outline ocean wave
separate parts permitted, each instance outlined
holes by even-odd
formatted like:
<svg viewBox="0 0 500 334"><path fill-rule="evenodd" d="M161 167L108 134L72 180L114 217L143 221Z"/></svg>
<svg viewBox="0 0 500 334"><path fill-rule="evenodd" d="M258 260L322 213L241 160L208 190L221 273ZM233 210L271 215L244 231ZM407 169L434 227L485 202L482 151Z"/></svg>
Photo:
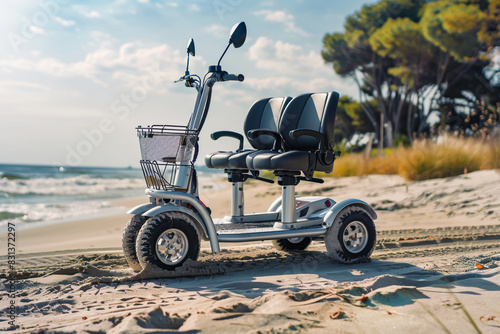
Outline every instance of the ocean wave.
<svg viewBox="0 0 500 334"><path fill-rule="evenodd" d="M28 204L24 203L10 204L0 204L0 226L6 225L8 222L17 224L20 223L47 222L51 222L60 220L69 219L74 217L83 216L117 210L119 208L111 206L109 202L103 201L81 201L77 202L63 203L58 204L48 203Z"/></svg>
<svg viewBox="0 0 500 334"><path fill-rule="evenodd" d="M101 194L110 191L130 190L144 188L145 185L143 180L138 178L97 178L86 175L81 175L77 176L64 178L52 178L13 179L3 178L0 179L0 197L10 197L31 196L40 195L44 196L77 195L90 195Z"/></svg>
<svg viewBox="0 0 500 334"><path fill-rule="evenodd" d="M4 173L0 172L0 179L13 180L22 180L26 179L25 177L20 175L8 173Z"/></svg>
<svg viewBox="0 0 500 334"><path fill-rule="evenodd" d="M138 196L142 195L145 184L140 170L129 168L71 167L42 166L34 165L0 165L0 227L5 226L10 222L15 223L51 222L71 219L81 216L96 215L117 212L123 208L118 209L110 205L107 201L111 200Z"/></svg>
<svg viewBox="0 0 500 334"><path fill-rule="evenodd" d="M0 211L0 221L3 220L9 219L10 220L23 217L27 214L23 212L21 213L20 213L5 211Z"/></svg>

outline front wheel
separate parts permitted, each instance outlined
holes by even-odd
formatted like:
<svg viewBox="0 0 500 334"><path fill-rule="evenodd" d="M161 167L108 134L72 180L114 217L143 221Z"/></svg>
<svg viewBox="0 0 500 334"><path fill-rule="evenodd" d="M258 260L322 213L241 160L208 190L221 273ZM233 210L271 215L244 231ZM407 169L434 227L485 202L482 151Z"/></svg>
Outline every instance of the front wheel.
<svg viewBox="0 0 500 334"><path fill-rule="evenodd" d="M141 215L142 214L137 214L131 218L125 227L122 234L122 247L125 259L129 265L134 271L139 271L143 269L139 262L137 257L136 250L136 242L137 236L140 230L148 218Z"/></svg>
<svg viewBox="0 0 500 334"><path fill-rule="evenodd" d="M149 265L154 265L162 269L171 270L182 265L188 259L197 260L200 249L200 240L195 226L193 221L188 215L178 212L169 212L158 215L148 220L143 226L138 234L136 244L136 250L139 262L144 269Z"/></svg>
<svg viewBox="0 0 500 334"><path fill-rule="evenodd" d="M283 251L299 251L304 250L311 244L312 240L312 238L308 237L297 237L299 238L294 238L274 240L272 242L273 246L278 250Z"/></svg>
<svg viewBox="0 0 500 334"><path fill-rule="evenodd" d="M376 237L375 225L372 219L364 208L352 206L343 210L335 219L333 224L329 228L325 237L325 245L329 254L335 261L347 264L364 262L368 261L375 247Z"/></svg>

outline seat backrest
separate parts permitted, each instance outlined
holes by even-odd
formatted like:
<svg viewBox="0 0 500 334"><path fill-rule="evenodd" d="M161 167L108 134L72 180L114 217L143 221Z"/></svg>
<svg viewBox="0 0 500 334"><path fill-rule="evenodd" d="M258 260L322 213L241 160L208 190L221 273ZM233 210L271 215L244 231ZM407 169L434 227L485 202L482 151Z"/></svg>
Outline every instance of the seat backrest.
<svg viewBox="0 0 500 334"><path fill-rule="evenodd" d="M266 98L258 101L253 104L249 111L244 124L244 133L247 134L250 130L263 129L278 131L278 126L283 111L287 105L292 99L291 97L279 97L275 98ZM250 144L255 148L259 150L268 150L273 148L274 141L275 141L273 137L264 135L254 139L247 138Z"/></svg>
<svg viewBox="0 0 500 334"><path fill-rule="evenodd" d="M333 149L334 143L334 129L336 113L339 96L338 92L325 92L323 93L312 93L300 95L291 100L288 104L282 115L278 131L279 131L288 147L293 150L302 150L313 151L318 149L319 145L319 139L309 136L302 136L297 139L293 139L290 135L290 130L301 129L309 129L317 131L323 134L326 138L326 149Z"/></svg>

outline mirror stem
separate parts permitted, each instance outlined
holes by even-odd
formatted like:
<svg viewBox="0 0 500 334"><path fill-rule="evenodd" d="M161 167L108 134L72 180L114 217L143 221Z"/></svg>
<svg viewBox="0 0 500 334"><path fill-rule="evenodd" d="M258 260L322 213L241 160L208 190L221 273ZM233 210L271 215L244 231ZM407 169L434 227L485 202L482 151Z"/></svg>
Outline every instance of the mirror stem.
<svg viewBox="0 0 500 334"><path fill-rule="evenodd" d="M220 63L222 59L227 51L231 44L231 42L230 42L224 51L218 62L217 66L220 66Z"/></svg>
<svg viewBox="0 0 500 334"><path fill-rule="evenodd" d="M187 59L187 63L186 68L185 75L189 75L189 54L188 52Z"/></svg>

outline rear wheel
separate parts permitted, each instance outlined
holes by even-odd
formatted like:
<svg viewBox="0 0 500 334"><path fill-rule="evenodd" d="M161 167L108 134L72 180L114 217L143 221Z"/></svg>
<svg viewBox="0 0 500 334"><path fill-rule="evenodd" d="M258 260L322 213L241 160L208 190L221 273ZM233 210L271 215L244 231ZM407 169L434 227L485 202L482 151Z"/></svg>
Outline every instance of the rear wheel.
<svg viewBox="0 0 500 334"><path fill-rule="evenodd" d="M144 269L148 265L154 265L160 268L168 270L172 270L182 265L188 259L197 260L200 249L200 240L192 218L183 213L177 212L168 212L156 216L148 220L139 231L136 242L136 249L139 262Z"/></svg>
<svg viewBox="0 0 500 334"><path fill-rule="evenodd" d="M305 250L311 243L312 242L312 238L308 237L299 237L297 238L282 239L274 240L272 242L273 246L278 250L283 251L298 251Z"/></svg>
<svg viewBox="0 0 500 334"><path fill-rule="evenodd" d="M137 236L141 228L147 220L148 218L141 215L142 214L137 214L131 218L125 227L122 234L122 247L125 259L129 265L134 271L139 271L143 269L139 262L137 257L136 248L136 242Z"/></svg>
<svg viewBox="0 0 500 334"><path fill-rule="evenodd" d="M368 261L375 247L376 237L375 225L372 219L365 209L356 206L352 206L345 209L336 217L333 224L329 228L325 237L325 244L330 256L337 262L348 264L353 263L359 263Z"/></svg>

